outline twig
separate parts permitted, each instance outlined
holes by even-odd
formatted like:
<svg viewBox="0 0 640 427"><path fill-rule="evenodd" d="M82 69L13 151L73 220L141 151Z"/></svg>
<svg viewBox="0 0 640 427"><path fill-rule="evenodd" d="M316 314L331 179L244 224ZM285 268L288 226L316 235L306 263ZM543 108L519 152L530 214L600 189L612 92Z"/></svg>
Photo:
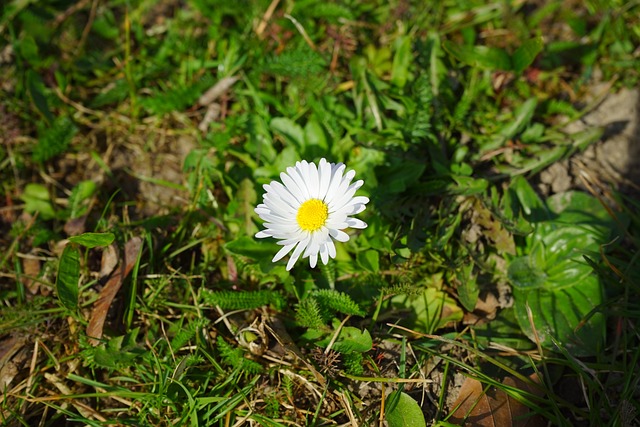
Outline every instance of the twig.
<svg viewBox="0 0 640 427"><path fill-rule="evenodd" d="M262 18L256 29L256 33L259 38L262 38L262 34L266 28L267 25L280 1L281 0L272 0L271 4L270 4Z"/></svg>

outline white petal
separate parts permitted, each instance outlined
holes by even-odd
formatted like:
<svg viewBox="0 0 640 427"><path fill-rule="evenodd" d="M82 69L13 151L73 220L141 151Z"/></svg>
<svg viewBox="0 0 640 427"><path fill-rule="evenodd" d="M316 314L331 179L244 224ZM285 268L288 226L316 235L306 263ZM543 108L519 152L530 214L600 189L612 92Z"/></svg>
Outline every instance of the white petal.
<svg viewBox="0 0 640 427"><path fill-rule="evenodd" d="M276 182L272 187L272 192L276 195L293 209L296 210L300 203L290 189L289 189L282 184Z"/></svg>
<svg viewBox="0 0 640 427"><path fill-rule="evenodd" d="M357 229L363 229L367 227L367 224L363 221L360 220L356 218L348 218L347 221L349 227Z"/></svg>
<svg viewBox="0 0 640 427"><path fill-rule="evenodd" d="M309 258L310 267L313 268L316 266L318 258L318 252L311 254Z"/></svg>
<svg viewBox="0 0 640 427"><path fill-rule="evenodd" d="M338 192L337 197L328 203L330 211L334 211L341 208L351 201L356 191L363 185L363 181L360 180L355 183L350 185L343 194ZM338 191L343 187L341 186Z"/></svg>
<svg viewBox="0 0 640 427"><path fill-rule="evenodd" d="M293 244L286 245L282 247L274 257L271 262L276 262L281 259L291 251L296 244L297 243L293 243Z"/></svg>
<svg viewBox="0 0 640 427"><path fill-rule="evenodd" d="M340 184L342 180L342 174L346 166L343 164L332 165L332 172L330 184L324 199L325 202L329 202L331 200L335 197L336 191Z"/></svg>
<svg viewBox="0 0 640 427"><path fill-rule="evenodd" d="M319 184L319 188L318 199L324 200L331 181L331 166L323 157L320 161L318 168L319 178L320 183Z"/></svg>
<svg viewBox="0 0 640 427"><path fill-rule="evenodd" d="M308 165L309 181L307 182L307 186L309 189L310 197L316 199L319 197L319 180L317 166L313 163L309 163Z"/></svg>
<svg viewBox="0 0 640 427"><path fill-rule="evenodd" d="M297 185L298 176L293 168L287 168L287 173L281 173L280 176L283 183L299 203L303 203L308 198L298 184Z"/></svg>
<svg viewBox="0 0 640 427"><path fill-rule="evenodd" d="M311 180L310 175L310 168L309 164L306 160L302 160L296 164L296 170L299 175L301 179L298 184L304 192L306 189L306 199L312 198L309 186L310 180Z"/></svg>
<svg viewBox="0 0 640 427"><path fill-rule="evenodd" d="M336 240L341 242L345 242L349 240L349 235L341 230L335 229L329 229L329 234Z"/></svg>
<svg viewBox="0 0 640 427"><path fill-rule="evenodd" d="M333 196L332 200L327 202L329 205L333 205L332 201L338 198L340 198L346 193L351 181L355 175L355 171L350 169L342 179Z"/></svg>
<svg viewBox="0 0 640 427"><path fill-rule="evenodd" d="M296 216L296 211L287 204L277 197L269 197L268 199L266 194L264 197L267 206L271 211L272 214L280 216L284 218L291 218Z"/></svg>
<svg viewBox="0 0 640 427"><path fill-rule="evenodd" d="M335 258L337 254L335 245L333 241L334 240L329 239L326 244L330 258Z"/></svg>
<svg viewBox="0 0 640 427"><path fill-rule="evenodd" d="M320 245L321 241L320 238L319 233L314 233L310 235L310 241L303 255L305 258L315 254L316 256L320 249Z"/></svg>
<svg viewBox="0 0 640 427"><path fill-rule="evenodd" d="M329 259L329 255L326 241L323 245L321 245L319 253L322 263L326 265L327 264Z"/></svg>
<svg viewBox="0 0 640 427"><path fill-rule="evenodd" d="M307 246L309 242L309 241L308 237L307 239L300 241L300 242L296 247L293 252L287 264L286 269L287 271L291 270L294 265L300 256L300 255Z"/></svg>
<svg viewBox="0 0 640 427"><path fill-rule="evenodd" d="M268 233L268 230L263 230L256 233L255 237L258 238L262 238L271 237L271 234Z"/></svg>

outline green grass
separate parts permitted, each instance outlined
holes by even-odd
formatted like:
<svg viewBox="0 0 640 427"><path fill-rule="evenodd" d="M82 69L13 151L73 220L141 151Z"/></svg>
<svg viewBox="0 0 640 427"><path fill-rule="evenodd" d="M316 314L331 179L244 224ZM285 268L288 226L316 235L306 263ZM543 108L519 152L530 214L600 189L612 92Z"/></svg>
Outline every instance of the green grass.
<svg viewBox="0 0 640 427"><path fill-rule="evenodd" d="M640 336L639 213L636 196L599 180L596 170L571 189L580 193L552 195L538 191L540 171L582 152L608 134L602 126L571 133L565 130L599 105L595 84L606 83L611 93L639 85L640 4L632 2L498 2L266 1L212 2L204 0L56 1L7 1L0 11L0 387L0 424L9 426L124 425L139 426L380 425L387 413L392 427L405 415L416 425L451 425L459 386L468 376L497 389L553 425L638 425ZM361 217L369 227L353 231L330 264L311 269L305 258L286 272L286 261L270 262L279 248L273 240L253 237L264 227L254 211L267 185L298 160L344 162L365 184L356 194L371 198Z"/></svg>

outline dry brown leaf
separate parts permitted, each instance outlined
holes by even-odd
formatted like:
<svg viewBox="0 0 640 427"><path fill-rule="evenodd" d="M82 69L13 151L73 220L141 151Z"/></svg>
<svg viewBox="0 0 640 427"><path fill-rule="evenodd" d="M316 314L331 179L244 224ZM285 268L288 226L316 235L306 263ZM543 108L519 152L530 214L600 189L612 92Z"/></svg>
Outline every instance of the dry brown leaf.
<svg viewBox="0 0 640 427"><path fill-rule="evenodd" d="M85 232L86 226L87 216L85 215L80 217L68 219L63 228L65 232L68 236L76 236L81 234Z"/></svg>
<svg viewBox="0 0 640 427"><path fill-rule="evenodd" d="M114 242L103 250L102 254L101 263L101 269L99 274L99 278L102 279L108 276L113 272L116 267L118 263L118 248L116 243Z"/></svg>
<svg viewBox="0 0 640 427"><path fill-rule="evenodd" d="M459 425L479 427L531 427L546 426L546 422L539 415L535 415L527 406L510 397L506 392L491 386L485 393L485 385L473 378L467 378L461 387L459 396L453 406L454 411L448 421ZM506 377L503 382L506 386L519 389L540 396L541 390L514 377Z"/></svg>
<svg viewBox="0 0 640 427"><path fill-rule="evenodd" d="M497 297L492 292L487 292L484 297L479 297L473 312L469 312L464 314L463 323L466 325L478 325L483 324L490 320L492 320L497 316L498 309L502 308L501 304Z"/></svg>
<svg viewBox="0 0 640 427"><path fill-rule="evenodd" d="M86 332L89 337L92 345L98 345L102 336L106 317L111 304L122 284L124 279L129 274L135 263L142 246L142 239L139 237L134 237L125 244L124 257L118 268L114 271L101 291L98 299L94 305Z"/></svg>
<svg viewBox="0 0 640 427"><path fill-rule="evenodd" d="M29 256L22 259L22 264L24 276L22 276L22 282L32 295L34 295L38 293L40 287L40 283L33 279L38 277L40 273L40 260L31 256Z"/></svg>
<svg viewBox="0 0 640 427"><path fill-rule="evenodd" d="M0 341L0 393L5 393L8 388L16 376L17 376L22 365L27 358L27 352L25 347L26 339L21 337L7 336Z"/></svg>

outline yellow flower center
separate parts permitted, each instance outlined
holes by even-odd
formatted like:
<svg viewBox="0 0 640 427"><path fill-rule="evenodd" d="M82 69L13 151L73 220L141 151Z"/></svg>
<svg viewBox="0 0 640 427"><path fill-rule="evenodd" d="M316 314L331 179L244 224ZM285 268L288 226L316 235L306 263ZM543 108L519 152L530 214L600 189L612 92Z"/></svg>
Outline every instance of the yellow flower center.
<svg viewBox="0 0 640 427"><path fill-rule="evenodd" d="M296 219L300 227L304 230L313 232L321 228L325 223L328 217L328 206L323 201L316 199L310 199L302 203L297 212Z"/></svg>

